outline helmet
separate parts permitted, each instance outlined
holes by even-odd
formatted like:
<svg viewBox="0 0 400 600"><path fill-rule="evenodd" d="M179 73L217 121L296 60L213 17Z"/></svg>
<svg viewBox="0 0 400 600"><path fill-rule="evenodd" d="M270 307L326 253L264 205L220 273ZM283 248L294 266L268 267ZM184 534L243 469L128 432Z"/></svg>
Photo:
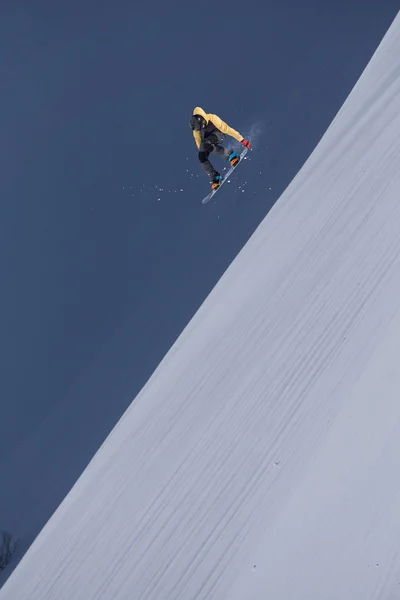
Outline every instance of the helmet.
<svg viewBox="0 0 400 600"><path fill-rule="evenodd" d="M196 114L194 114L190 119L190 125L191 129L195 131L199 131L205 127L206 126L206 122L203 116Z"/></svg>

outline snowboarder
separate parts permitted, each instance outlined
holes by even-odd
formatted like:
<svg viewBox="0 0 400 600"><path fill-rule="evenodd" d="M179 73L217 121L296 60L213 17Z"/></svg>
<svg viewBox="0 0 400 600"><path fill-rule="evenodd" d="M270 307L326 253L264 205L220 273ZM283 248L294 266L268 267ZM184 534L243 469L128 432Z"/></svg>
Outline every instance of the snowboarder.
<svg viewBox="0 0 400 600"><path fill-rule="evenodd" d="M199 151L198 157L204 170L210 178L212 189L217 189L220 185L222 178L209 161L209 155L213 152L227 159L231 166L235 166L239 161L239 154L230 148L225 148L221 145L224 139L224 135L228 135L240 142L250 150L251 145L250 141L244 139L240 133L230 127L216 115L207 113L200 107L196 107L190 120L190 124L197 147Z"/></svg>

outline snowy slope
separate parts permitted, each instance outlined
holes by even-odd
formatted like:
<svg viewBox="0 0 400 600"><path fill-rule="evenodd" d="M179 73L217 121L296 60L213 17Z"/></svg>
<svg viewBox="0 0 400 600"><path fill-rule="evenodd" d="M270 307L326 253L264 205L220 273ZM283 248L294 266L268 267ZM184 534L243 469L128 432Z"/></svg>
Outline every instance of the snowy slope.
<svg viewBox="0 0 400 600"><path fill-rule="evenodd" d="M0 600L121 600L254 599L360 600L400 598L400 61L400 20L398 16L375 56L315 152L220 281L2 589Z"/></svg>

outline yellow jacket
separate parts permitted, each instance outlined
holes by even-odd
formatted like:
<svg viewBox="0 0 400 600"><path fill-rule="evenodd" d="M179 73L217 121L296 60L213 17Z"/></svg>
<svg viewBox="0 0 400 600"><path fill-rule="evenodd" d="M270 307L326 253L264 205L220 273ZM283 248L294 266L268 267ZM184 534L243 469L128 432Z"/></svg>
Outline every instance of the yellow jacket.
<svg viewBox="0 0 400 600"><path fill-rule="evenodd" d="M244 139L242 135L238 132L230 127L216 115L207 113L200 107L196 107L193 112L193 115L201 115L205 119L207 124L211 121L216 128L224 134L232 137L240 142ZM194 138L197 146L199 149L202 141L202 136L200 131L193 131Z"/></svg>

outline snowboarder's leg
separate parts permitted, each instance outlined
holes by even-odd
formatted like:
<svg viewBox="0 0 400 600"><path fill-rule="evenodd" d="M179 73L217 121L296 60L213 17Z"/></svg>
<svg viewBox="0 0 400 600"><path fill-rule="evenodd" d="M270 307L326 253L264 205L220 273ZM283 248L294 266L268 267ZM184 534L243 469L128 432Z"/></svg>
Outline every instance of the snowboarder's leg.
<svg viewBox="0 0 400 600"><path fill-rule="evenodd" d="M228 160L230 155L232 152L232 150L228 148L224 148L224 147L220 145L215 145L214 148L213 152L220 156L226 160Z"/></svg>
<svg viewBox="0 0 400 600"><path fill-rule="evenodd" d="M203 169L212 181L213 181L220 175L213 166L209 160L210 153L214 151L214 147L211 143L204 140L201 145L199 151L199 160Z"/></svg>
<svg viewBox="0 0 400 600"><path fill-rule="evenodd" d="M234 167L239 161L239 155L230 148L224 148L221 144L223 140L222 134L212 133L210 135L204 138L199 150L199 160L204 170L211 180L213 190L219 187L222 178L213 166L209 160L209 154L214 153L220 156L229 162Z"/></svg>
<svg viewBox="0 0 400 600"><path fill-rule="evenodd" d="M229 161L230 154L232 154L232 150L228 148L225 148L221 145L224 139L222 134L214 132L210 134L204 138L199 150L199 159L207 173L209 174L213 171L215 171L209 162L208 158L211 153L215 153Z"/></svg>
<svg viewBox="0 0 400 600"><path fill-rule="evenodd" d="M219 145L218 145L214 147L214 152L225 159L229 162L231 166L236 166L240 160L239 155L236 151L235 153L231 148L225 148Z"/></svg>
<svg viewBox="0 0 400 600"><path fill-rule="evenodd" d="M211 179L213 179L218 173L209 160L209 152L199 150L199 159L202 167L205 172L209 177Z"/></svg>

